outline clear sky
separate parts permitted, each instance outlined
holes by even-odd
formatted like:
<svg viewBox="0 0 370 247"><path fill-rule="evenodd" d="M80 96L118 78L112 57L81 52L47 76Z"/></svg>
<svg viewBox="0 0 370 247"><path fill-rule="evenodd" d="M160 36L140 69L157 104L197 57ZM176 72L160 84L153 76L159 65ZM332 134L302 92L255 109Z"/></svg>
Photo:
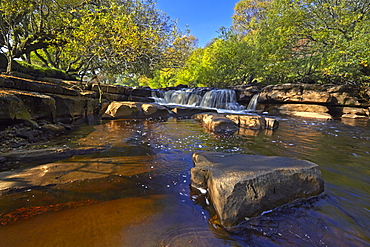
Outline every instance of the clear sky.
<svg viewBox="0 0 370 247"><path fill-rule="evenodd" d="M187 25L188 25L193 35L198 38L200 47L203 46L212 39L218 36L217 30L223 26L230 27L232 23L232 17L234 5L240 0L157 0L157 7L163 11L173 19L178 19L178 23L181 30L185 31Z"/></svg>

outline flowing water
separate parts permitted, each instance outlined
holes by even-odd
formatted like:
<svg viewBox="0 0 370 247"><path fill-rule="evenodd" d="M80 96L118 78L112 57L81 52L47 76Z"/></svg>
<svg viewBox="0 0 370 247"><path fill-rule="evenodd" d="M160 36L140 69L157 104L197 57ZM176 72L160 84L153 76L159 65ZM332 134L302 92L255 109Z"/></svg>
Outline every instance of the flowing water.
<svg viewBox="0 0 370 247"><path fill-rule="evenodd" d="M199 88L184 88L184 89L164 91L152 91L152 96L155 101L160 104L171 105L176 105L190 107L197 107L220 110L242 111L246 108L236 102L236 94L235 90L227 89L219 89ZM252 104L253 109L247 108L250 110L254 110L257 103L257 97L250 102L255 102L255 105Z"/></svg>
<svg viewBox="0 0 370 247"><path fill-rule="evenodd" d="M93 146L108 147L103 151L85 156L79 156L53 163L57 167L65 167L64 171L50 175L45 167L43 172L52 182L47 186L30 187L1 192L0 201L0 246L38 246L196 246L370 246L370 240L370 126L368 122L358 122L314 121L296 118L280 118L280 127L275 131L241 131L233 136L217 136L207 132L197 123L192 120L144 121L112 120L82 126L78 131L55 140L50 145L66 145L70 147ZM208 151L285 156L309 160L318 164L325 180L325 193L321 196L280 208L242 223L231 232L221 229L213 220L214 212L207 198L190 187L190 170L193 165L191 158L193 151Z"/></svg>

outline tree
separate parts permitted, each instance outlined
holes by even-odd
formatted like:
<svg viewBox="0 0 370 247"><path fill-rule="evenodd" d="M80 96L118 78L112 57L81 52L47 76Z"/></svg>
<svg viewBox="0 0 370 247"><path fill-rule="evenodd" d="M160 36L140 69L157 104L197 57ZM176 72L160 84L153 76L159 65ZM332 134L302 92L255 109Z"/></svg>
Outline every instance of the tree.
<svg viewBox="0 0 370 247"><path fill-rule="evenodd" d="M16 58L20 58L24 56L25 60L30 61L30 56L31 52L46 48L54 44L58 43L56 38L62 24L58 19L58 14L60 10L60 7L63 2L59 1L45 0L5 0L0 2L0 32L1 48L2 52L6 54L8 62L7 72L12 71L12 61Z"/></svg>
<svg viewBox="0 0 370 247"><path fill-rule="evenodd" d="M365 44L369 41L369 30L365 27L369 27L369 0L354 1L350 0L272 0L268 2L260 2L249 0L242 0L236 6L233 29L250 44L255 57L260 61L255 69L258 78L270 82L307 82L314 81L336 83L360 83L364 81L369 81L369 69L368 65L369 51Z"/></svg>
<svg viewBox="0 0 370 247"><path fill-rule="evenodd" d="M82 77L87 74L103 73L113 75L121 74L130 76L132 74L152 76L154 71L167 67L180 67L196 42L195 38L188 33L184 33L179 30L176 23L156 8L155 2L151 0L96 0L92 1L74 0L6 0L1 2L0 8L1 28L0 44L3 52L7 54L9 65L8 71L11 71L11 61L15 58L22 58L31 63L31 58L44 66L54 67L72 73L77 73Z"/></svg>

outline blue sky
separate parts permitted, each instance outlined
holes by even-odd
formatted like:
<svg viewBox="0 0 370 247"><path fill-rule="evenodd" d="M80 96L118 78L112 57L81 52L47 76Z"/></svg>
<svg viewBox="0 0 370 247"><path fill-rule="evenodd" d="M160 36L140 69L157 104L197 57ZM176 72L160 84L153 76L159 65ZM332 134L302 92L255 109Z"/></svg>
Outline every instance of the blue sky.
<svg viewBox="0 0 370 247"><path fill-rule="evenodd" d="M157 0L157 7L163 11L173 19L178 19L178 23L180 28L185 31L186 27L184 26L188 25L193 35L198 38L200 47L203 46L213 38L218 36L217 30L223 26L230 27L232 23L231 17L233 13L233 9L235 5L239 0L168 0Z"/></svg>

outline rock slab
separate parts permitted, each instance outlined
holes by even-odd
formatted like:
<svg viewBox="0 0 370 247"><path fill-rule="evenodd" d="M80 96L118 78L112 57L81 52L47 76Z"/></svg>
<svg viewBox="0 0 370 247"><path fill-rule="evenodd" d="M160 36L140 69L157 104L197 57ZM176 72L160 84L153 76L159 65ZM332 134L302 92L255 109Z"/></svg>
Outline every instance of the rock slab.
<svg viewBox="0 0 370 247"><path fill-rule="evenodd" d="M222 225L227 228L237 224L248 218L260 215L264 211L270 210L300 198L306 198L318 195L324 191L324 182L320 171L317 165L311 162L292 158L283 157L239 154L233 154L210 152L198 152L193 154L193 161L195 166L191 170L191 179L193 187L207 189L208 193Z"/></svg>

